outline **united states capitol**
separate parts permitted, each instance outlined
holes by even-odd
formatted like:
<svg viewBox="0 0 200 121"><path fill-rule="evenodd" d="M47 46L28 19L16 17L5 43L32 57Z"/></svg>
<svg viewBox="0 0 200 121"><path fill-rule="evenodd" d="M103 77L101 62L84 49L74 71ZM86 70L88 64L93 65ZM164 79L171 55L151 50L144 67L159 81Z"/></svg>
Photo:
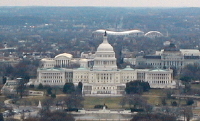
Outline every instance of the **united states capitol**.
<svg viewBox="0 0 200 121"><path fill-rule="evenodd" d="M45 58L41 60L41 67L37 69L38 74L37 78L34 82L35 85L39 85L40 83L44 85L57 86L62 86L66 83L74 83L74 85L78 85L79 81L83 83L83 88L82 93L89 96L96 95L106 95L115 96L124 94L125 92L126 83L131 81L138 80L144 81L149 83L151 88L175 88L176 84L175 80L173 80L173 70L168 68L169 69L134 69L129 66L123 69L118 69L116 62L115 52L111 44L109 44L106 31L103 37L103 41L98 47L96 53L82 53L80 58L73 58L73 55L67 53L63 53L58 55L53 58ZM72 64L78 64L81 66L78 68L72 68Z"/></svg>

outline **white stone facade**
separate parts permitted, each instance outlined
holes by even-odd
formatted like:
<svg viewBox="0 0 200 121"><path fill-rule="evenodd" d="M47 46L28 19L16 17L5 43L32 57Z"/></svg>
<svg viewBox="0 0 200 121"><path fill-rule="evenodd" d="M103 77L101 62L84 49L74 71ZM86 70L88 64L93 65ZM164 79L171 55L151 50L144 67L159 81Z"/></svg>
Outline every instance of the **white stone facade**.
<svg viewBox="0 0 200 121"><path fill-rule="evenodd" d="M118 69L117 67L115 53L113 47L108 43L106 33L103 38L103 42L99 46L95 54L91 54L90 58L87 59L88 55L84 55L85 58L79 59L80 68L76 69L67 69L66 65L71 63L72 59L72 56L62 56L68 54L61 54L55 57L55 67L59 65L63 68L44 68L49 66L44 66L38 69L38 77L37 82L46 85L56 86L57 85L63 86L67 82L73 82L77 86L79 82L83 82L83 89L82 91L84 95L106 96L118 96L124 94L125 92L126 83L132 81L136 80L140 80L149 82L152 88L174 88L174 83L172 74L172 70L155 70L143 69L145 70L137 69L133 69L129 66L123 69ZM94 65L91 66L88 62L92 60ZM68 57L65 60L64 57ZM46 62L50 64L47 60Z"/></svg>
<svg viewBox="0 0 200 121"><path fill-rule="evenodd" d="M64 84L68 82L72 82L73 72L72 74L72 69L58 68L40 68L36 71L38 72L37 79L38 80L34 83L37 85L41 84L40 83L44 85L57 86L64 86Z"/></svg>
<svg viewBox="0 0 200 121"><path fill-rule="evenodd" d="M175 45L172 42L169 46L165 47L165 49L160 51L156 51L155 55L138 56L136 59L136 66L150 66L154 68L172 68L181 69L185 66L189 64L199 63L200 61L200 51L196 49L177 49Z"/></svg>

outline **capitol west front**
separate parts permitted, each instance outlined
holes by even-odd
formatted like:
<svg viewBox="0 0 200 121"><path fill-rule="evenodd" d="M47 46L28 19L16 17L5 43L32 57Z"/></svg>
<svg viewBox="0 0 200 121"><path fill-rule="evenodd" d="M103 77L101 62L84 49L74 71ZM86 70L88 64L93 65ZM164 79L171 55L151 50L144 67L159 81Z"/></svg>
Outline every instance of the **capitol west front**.
<svg viewBox="0 0 200 121"><path fill-rule="evenodd" d="M132 81L139 80L149 82L151 88L175 88L175 82L173 79L173 71L170 69L156 69L152 70L150 69L133 69L129 66L123 69L118 69L117 67L115 53L112 46L108 42L106 32L103 38L103 42L99 45L95 54L92 54L91 58L87 59L82 57L78 62L80 64L80 68L72 69L69 68L71 63L75 62L71 54L65 53L57 55L55 58L46 58L41 60L42 66L41 68L38 68L38 77L35 84L40 84L54 86L64 86L65 83L70 82L75 83L73 84L78 85L79 81L83 83L83 88L82 93L85 95L108 95L112 96L121 95L125 93L126 83ZM93 63L91 67L91 62Z"/></svg>

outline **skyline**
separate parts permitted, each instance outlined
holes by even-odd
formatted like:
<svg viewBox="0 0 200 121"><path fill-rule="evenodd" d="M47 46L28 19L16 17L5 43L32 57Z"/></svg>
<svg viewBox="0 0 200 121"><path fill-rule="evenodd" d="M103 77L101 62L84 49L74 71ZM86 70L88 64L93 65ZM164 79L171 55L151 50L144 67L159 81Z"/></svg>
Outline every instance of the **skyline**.
<svg viewBox="0 0 200 121"><path fill-rule="evenodd" d="M200 0L189 0L191 1L185 0L146 0L106 0L87 0L87 2L82 0L58 0L60 1L56 0L18 0L12 1L14 0L9 0L3 1L5 0L0 0L0 6L76 6L85 6L108 7L200 7Z"/></svg>

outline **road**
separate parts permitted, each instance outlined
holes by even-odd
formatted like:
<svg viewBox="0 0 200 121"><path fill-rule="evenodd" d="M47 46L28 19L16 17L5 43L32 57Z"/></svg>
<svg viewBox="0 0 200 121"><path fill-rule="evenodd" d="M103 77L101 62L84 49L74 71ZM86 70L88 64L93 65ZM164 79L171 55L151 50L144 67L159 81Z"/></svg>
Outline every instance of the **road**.
<svg viewBox="0 0 200 121"><path fill-rule="evenodd" d="M16 111L14 115L14 118L17 119L21 119L21 118L24 114L24 117L33 117L37 116L37 115L39 111L41 109L36 106L17 106L13 104L9 103L13 100L11 99L7 99L9 100L5 100L4 103L6 107L10 107L14 110L12 111Z"/></svg>

